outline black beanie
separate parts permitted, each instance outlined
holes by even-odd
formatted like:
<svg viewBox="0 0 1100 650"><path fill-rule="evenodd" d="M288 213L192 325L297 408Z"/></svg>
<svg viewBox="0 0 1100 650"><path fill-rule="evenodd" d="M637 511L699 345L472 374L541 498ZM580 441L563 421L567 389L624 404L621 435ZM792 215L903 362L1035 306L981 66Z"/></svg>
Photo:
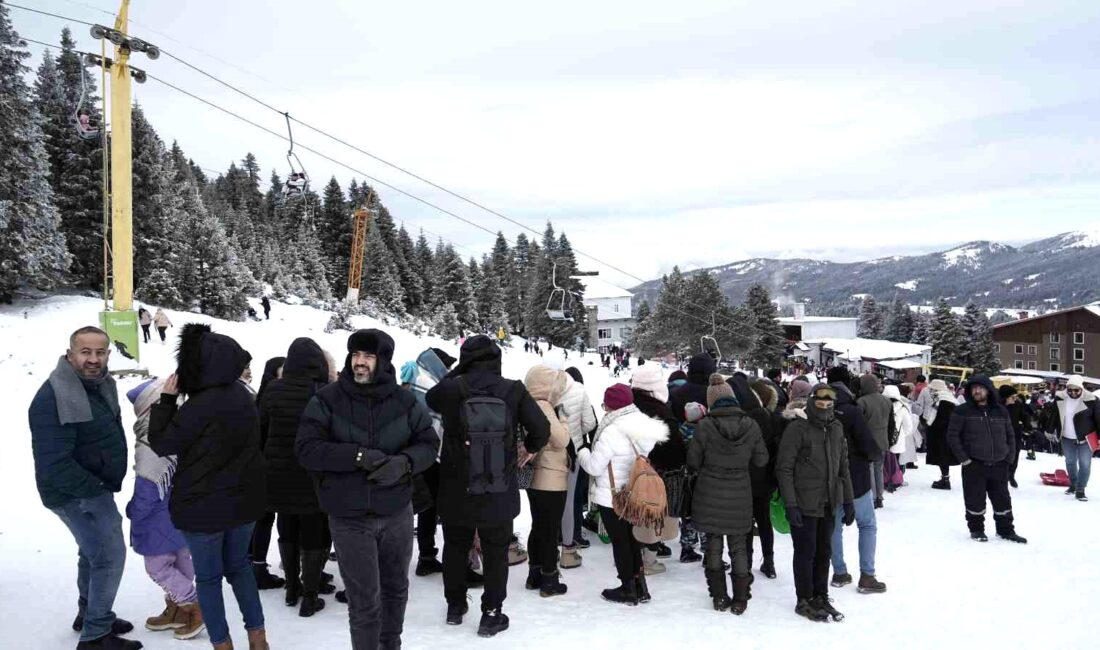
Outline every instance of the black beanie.
<svg viewBox="0 0 1100 650"><path fill-rule="evenodd" d="M456 362L456 359L441 349L439 348L430 348L448 371Z"/></svg>
<svg viewBox="0 0 1100 650"><path fill-rule="evenodd" d="M998 392L1002 402L1003 402L1012 396L1018 394L1016 389L1013 385L1007 384L999 387Z"/></svg>

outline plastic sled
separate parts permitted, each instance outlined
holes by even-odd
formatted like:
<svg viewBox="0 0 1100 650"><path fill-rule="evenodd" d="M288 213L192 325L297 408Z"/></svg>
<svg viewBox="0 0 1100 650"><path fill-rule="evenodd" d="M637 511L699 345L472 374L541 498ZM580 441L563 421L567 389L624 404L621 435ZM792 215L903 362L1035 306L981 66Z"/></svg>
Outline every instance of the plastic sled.
<svg viewBox="0 0 1100 650"><path fill-rule="evenodd" d="M1070 487L1070 480L1068 475L1065 470L1059 469L1052 474L1050 473L1040 473L1040 477L1044 485L1062 487Z"/></svg>

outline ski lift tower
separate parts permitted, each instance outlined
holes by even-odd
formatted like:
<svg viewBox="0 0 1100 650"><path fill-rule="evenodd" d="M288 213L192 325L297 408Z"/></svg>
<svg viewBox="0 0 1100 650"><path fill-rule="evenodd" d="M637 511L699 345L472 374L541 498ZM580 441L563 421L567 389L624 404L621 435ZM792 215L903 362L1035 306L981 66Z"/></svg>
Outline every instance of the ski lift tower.
<svg viewBox="0 0 1100 650"><path fill-rule="evenodd" d="M345 302L350 305L357 303L361 286L366 243L372 212L364 207L360 207L353 214L353 239L351 249L347 292Z"/></svg>

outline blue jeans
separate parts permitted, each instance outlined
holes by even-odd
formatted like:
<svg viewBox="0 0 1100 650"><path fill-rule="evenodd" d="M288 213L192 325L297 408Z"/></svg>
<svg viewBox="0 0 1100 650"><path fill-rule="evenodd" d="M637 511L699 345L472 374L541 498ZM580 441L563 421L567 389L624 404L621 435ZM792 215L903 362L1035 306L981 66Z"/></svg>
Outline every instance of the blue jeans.
<svg viewBox="0 0 1100 650"><path fill-rule="evenodd" d="M250 544L254 523L249 523L239 527L218 533L201 533L182 531L190 549L195 570L199 604L211 643L215 645L229 640L230 634L226 618L222 587L222 579L229 583L232 588L242 615L246 630L264 629L264 616L256 582L249 558Z"/></svg>
<svg viewBox="0 0 1100 650"><path fill-rule="evenodd" d="M1081 441L1080 445L1076 439L1061 438L1063 452L1065 457L1066 469L1072 486L1079 491L1084 491L1088 484L1091 467L1092 452L1087 442Z"/></svg>
<svg viewBox="0 0 1100 650"><path fill-rule="evenodd" d="M124 569L126 554L126 546L122 531L122 519L111 492L96 497L75 499L59 507L51 509L69 529L78 546L78 570L77 583L79 596L78 607L84 614L84 623L80 641L93 641L109 634L116 616L112 609Z"/></svg>
<svg viewBox="0 0 1100 650"><path fill-rule="evenodd" d="M871 576L875 576L875 558L877 539L877 524L874 507L874 493L873 489L854 500L856 519L859 534L858 541L860 572ZM848 574L843 552L843 509L838 507L836 515L836 522L832 540L832 562L835 574Z"/></svg>

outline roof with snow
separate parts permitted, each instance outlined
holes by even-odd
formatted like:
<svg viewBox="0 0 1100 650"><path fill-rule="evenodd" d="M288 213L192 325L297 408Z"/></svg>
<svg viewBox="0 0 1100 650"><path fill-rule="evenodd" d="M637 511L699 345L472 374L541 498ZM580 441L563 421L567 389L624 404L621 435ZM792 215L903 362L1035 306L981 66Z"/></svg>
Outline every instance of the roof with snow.
<svg viewBox="0 0 1100 650"><path fill-rule="evenodd" d="M995 325L993 329L997 329L1012 325L1016 325L1041 318L1045 318L1062 314L1080 309L1084 309L1088 313L1094 316L1100 317L1100 301L1088 304L1076 306L1060 310L1053 311L1023 319L1016 320L1006 323Z"/></svg>
<svg viewBox="0 0 1100 650"><path fill-rule="evenodd" d="M806 323L839 322L853 321L858 321L858 318L838 317L814 316L806 316L801 318L787 317L780 317L776 319L781 325L788 326L795 326Z"/></svg>
<svg viewBox="0 0 1100 650"><path fill-rule="evenodd" d="M838 354L847 359L863 358L877 361L918 357L931 350L931 346L861 338L847 339L837 338L806 341L812 344L821 344L822 348Z"/></svg>
<svg viewBox="0 0 1100 650"><path fill-rule="evenodd" d="M577 276L572 279L578 280L584 287L583 295L585 299L603 299L633 297L633 293L627 290L612 284L594 276Z"/></svg>

